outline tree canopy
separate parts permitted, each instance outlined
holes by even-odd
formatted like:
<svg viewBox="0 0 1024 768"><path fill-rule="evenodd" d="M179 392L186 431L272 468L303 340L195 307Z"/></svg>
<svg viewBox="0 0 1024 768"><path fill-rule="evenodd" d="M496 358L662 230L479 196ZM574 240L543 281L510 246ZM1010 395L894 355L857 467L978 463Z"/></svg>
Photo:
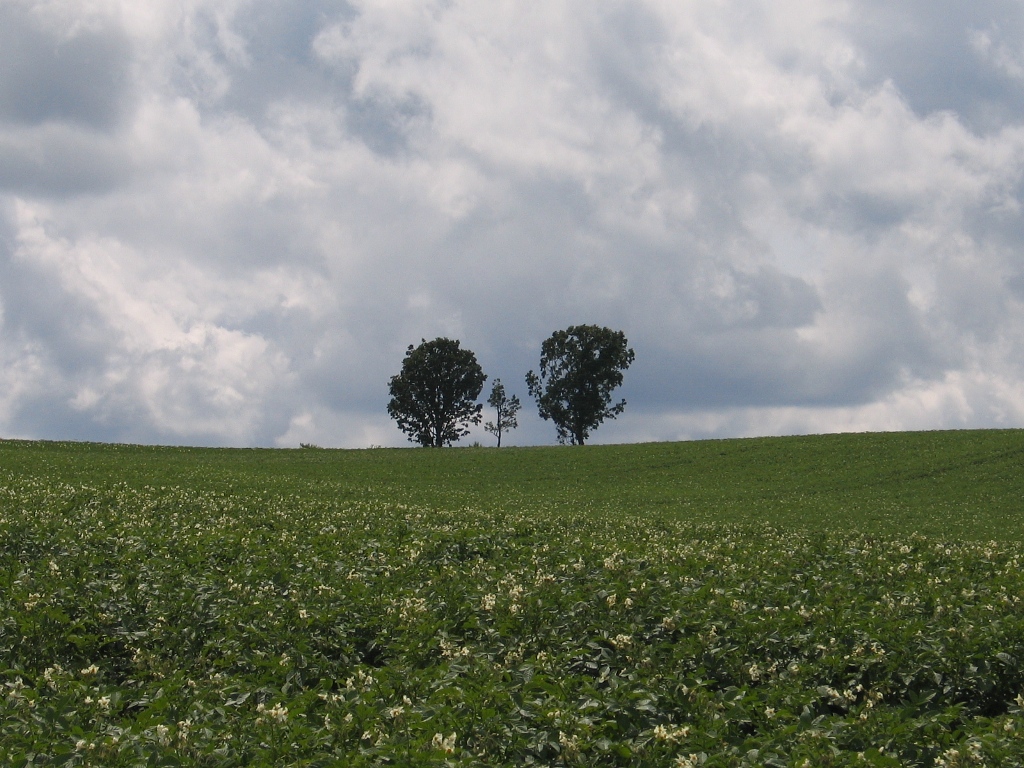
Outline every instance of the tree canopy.
<svg viewBox="0 0 1024 768"><path fill-rule="evenodd" d="M537 401L540 416L555 423L559 442L582 445L592 432L607 418L614 418L624 411L626 400L611 405L611 393L623 382L623 373L635 359L634 351L628 347L625 333L594 325L578 325L553 333L542 345L539 375L531 370L526 376L528 391Z"/></svg>
<svg viewBox="0 0 1024 768"><path fill-rule="evenodd" d="M408 435L410 441L429 447L440 447L451 444L470 432L469 427L480 422L482 406L476 402L482 390L486 377L471 350L461 348L458 340L438 338L432 341L423 340L419 346L409 346L399 374L391 378L389 387L391 398L387 410L400 429Z"/></svg>

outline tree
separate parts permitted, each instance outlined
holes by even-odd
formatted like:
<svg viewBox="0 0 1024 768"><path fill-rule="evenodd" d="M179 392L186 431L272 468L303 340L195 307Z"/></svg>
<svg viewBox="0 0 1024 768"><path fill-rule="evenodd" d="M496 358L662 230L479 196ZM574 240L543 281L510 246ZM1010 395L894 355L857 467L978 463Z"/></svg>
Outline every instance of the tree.
<svg viewBox="0 0 1024 768"><path fill-rule="evenodd" d="M517 396L506 397L505 389L500 380L496 379L487 403L496 410L496 421L485 423L485 430L497 437L497 447L501 448L501 438L503 433L515 429L518 425L516 415L521 406Z"/></svg>
<svg viewBox="0 0 1024 768"><path fill-rule="evenodd" d="M391 378L389 387L391 399L387 407L388 412L397 422L398 427L409 436L409 440L428 447L440 447L451 444L469 433L469 425L480 423L482 406L476 402L486 378L472 351L460 348L459 340L439 338L429 342L425 340L417 347L409 346L399 374Z"/></svg>
<svg viewBox="0 0 1024 768"><path fill-rule="evenodd" d="M614 418L623 412L626 404L625 399L611 406L611 392L622 383L623 373L635 359L634 351L628 347L624 333L593 325L578 325L555 333L542 344L539 376L531 370L526 376L528 391L537 400L540 417L555 422L559 442L583 445L589 434L607 418Z"/></svg>

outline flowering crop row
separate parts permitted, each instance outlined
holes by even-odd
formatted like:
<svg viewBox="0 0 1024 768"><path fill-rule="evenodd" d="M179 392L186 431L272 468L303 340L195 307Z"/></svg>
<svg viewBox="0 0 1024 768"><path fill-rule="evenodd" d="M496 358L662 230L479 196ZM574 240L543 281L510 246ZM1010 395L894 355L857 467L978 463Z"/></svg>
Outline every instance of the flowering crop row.
<svg viewBox="0 0 1024 768"><path fill-rule="evenodd" d="M0 761L5 765L259 765L548 766L1002 766L1024 764L1024 544L948 542L926 537L802 532L750 526L694 524L667 517L530 508L484 513L474 509L429 509L370 499L346 501L260 491L84 485L10 476L0 486Z"/></svg>

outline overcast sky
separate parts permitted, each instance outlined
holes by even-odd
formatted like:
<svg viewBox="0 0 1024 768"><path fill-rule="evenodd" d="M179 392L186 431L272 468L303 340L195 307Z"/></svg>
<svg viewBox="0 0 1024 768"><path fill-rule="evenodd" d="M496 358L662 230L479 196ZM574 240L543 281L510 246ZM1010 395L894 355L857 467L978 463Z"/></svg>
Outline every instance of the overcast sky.
<svg viewBox="0 0 1024 768"><path fill-rule="evenodd" d="M1017 0L608 0L373 0L0 0L0 436L196 445L354 447L409 444L386 414L387 387L409 344L440 336L456 337L476 354L486 373L524 401L520 428L503 443L553 444L555 428L539 419L522 380L551 331L589 322L624 331L637 356L622 389L627 411L595 432L593 443L818 432L1024 426L1024 6Z"/></svg>

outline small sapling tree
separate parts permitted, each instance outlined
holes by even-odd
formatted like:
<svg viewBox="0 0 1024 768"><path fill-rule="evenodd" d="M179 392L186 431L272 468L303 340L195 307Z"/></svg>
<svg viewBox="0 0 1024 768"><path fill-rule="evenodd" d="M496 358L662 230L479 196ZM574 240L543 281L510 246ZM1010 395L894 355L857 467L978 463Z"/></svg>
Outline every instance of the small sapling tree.
<svg viewBox="0 0 1024 768"><path fill-rule="evenodd" d="M391 378L389 387L391 398L387 410L400 429L408 435L410 441L429 447L440 447L451 444L469 433L469 425L480 424L482 407L477 401L486 378L472 351L460 348L459 340L438 338L432 341L423 340L419 346L409 346L399 374Z"/></svg>
<svg viewBox="0 0 1024 768"><path fill-rule="evenodd" d="M487 402L496 412L496 418L494 422L488 421L484 426L486 431L496 436L497 440L497 447L501 447L502 434L518 427L516 415L521 406L518 397L514 395L508 397L500 379L496 379L493 385L492 390Z"/></svg>
<svg viewBox="0 0 1024 768"><path fill-rule="evenodd" d="M555 422L559 442L583 445L589 434L607 418L614 418L623 412L626 404L625 399L611 406L611 392L622 384L623 374L635 358L623 332L593 325L578 325L554 333L542 345L539 375L531 371L526 375L527 390L537 400L540 417Z"/></svg>

